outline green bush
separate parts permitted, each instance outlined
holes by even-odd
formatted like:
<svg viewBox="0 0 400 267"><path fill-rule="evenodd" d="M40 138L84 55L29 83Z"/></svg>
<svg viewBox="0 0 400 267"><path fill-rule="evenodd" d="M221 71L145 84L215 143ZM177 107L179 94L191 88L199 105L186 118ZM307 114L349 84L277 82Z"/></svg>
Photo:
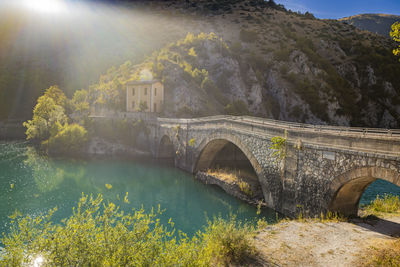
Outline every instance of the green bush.
<svg viewBox="0 0 400 267"><path fill-rule="evenodd" d="M249 30L242 29L239 34L240 40L244 42L252 43L256 41L257 41L258 35L256 32Z"/></svg>
<svg viewBox="0 0 400 267"><path fill-rule="evenodd" d="M253 239L255 235L255 228L247 223L242 224L242 223L236 221L236 219L233 215L230 220L224 220L221 218L216 218L212 221L208 221L208 226L205 228L204 233L199 234L200 238L207 249L216 260L217 265L223 264L226 266L231 266L231 263L242 264L247 260L253 258L258 254L253 243Z"/></svg>
<svg viewBox="0 0 400 267"><path fill-rule="evenodd" d="M48 141L43 144L47 145L50 152L61 153L74 153L79 152L87 141L87 133L86 129L78 124L70 124L66 123L65 125L59 125L57 133L53 136L50 137Z"/></svg>
<svg viewBox="0 0 400 267"><path fill-rule="evenodd" d="M103 199L101 195L95 197L83 195L78 204L73 210L73 215L61 221L61 224L53 224L52 217L57 209L50 210L47 214L43 215L22 217L17 211L11 217L10 232L1 239L4 249L0 262L0 266L22 266L33 265L39 262L45 266L203 266L239 264L257 253L252 242L256 229L248 224L241 224L233 217L228 221L219 218L209 221L204 230L198 232L192 239L182 233L176 234L171 220L166 227L162 225L157 217L161 213L160 209L146 213L143 209L135 210L130 214L125 214L113 203L103 204ZM126 196L124 202L129 203Z"/></svg>
<svg viewBox="0 0 400 267"><path fill-rule="evenodd" d="M363 208L369 213L375 214L378 213L400 213L400 200L399 196L397 196L385 194L383 198L380 198L379 195L376 197L376 199L366 206Z"/></svg>
<svg viewBox="0 0 400 267"><path fill-rule="evenodd" d="M249 111L245 103L241 100L237 100L232 103L225 106L224 109L225 113L229 115L249 115L250 112Z"/></svg>
<svg viewBox="0 0 400 267"><path fill-rule="evenodd" d="M274 54L274 59L278 61L289 61L290 51L290 50L286 48L281 48L283 49L277 50Z"/></svg>

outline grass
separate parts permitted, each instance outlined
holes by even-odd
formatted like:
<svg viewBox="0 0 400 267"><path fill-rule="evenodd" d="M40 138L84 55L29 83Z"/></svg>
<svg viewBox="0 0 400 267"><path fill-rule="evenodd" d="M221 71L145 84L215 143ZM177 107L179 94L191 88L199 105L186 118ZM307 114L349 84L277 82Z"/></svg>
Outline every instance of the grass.
<svg viewBox="0 0 400 267"><path fill-rule="evenodd" d="M362 266L376 266L395 267L400 266L400 240L399 238L395 240L386 241L382 243L377 247L371 247L365 259L364 257L365 262L359 265Z"/></svg>
<svg viewBox="0 0 400 267"><path fill-rule="evenodd" d="M243 180L251 179L255 179L254 174L253 174L249 171L245 170L241 170L225 168L217 168L213 169L208 169L206 173L212 176L217 177L224 181L228 183L238 183Z"/></svg>
<svg viewBox="0 0 400 267"><path fill-rule="evenodd" d="M341 215L336 212L333 212L329 211L325 213L320 212L322 213L318 216L312 217L305 216L301 206L298 207L300 211L297 216L298 217L292 218L285 218L281 219L278 223L280 223L294 221L302 223L330 223L335 222L333 223L344 222L348 222L348 218Z"/></svg>
<svg viewBox="0 0 400 267"><path fill-rule="evenodd" d="M393 214L400 214L400 200L399 196L389 195L391 194L385 194L381 199L378 194L377 198L373 201L371 201L371 203L367 205L362 207L363 210L366 215L372 215Z"/></svg>

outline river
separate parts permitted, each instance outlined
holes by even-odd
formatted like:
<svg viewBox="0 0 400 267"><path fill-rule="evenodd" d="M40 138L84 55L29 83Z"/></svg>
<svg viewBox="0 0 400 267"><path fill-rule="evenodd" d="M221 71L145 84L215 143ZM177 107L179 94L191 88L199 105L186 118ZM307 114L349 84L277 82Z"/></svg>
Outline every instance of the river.
<svg viewBox="0 0 400 267"><path fill-rule="evenodd" d="M259 215L256 208L227 194L216 186L207 186L194 179L193 175L187 173L168 165L162 164L148 160L116 158L99 159L55 159L39 155L36 151L25 142L2 142L0 148L0 233L6 232L9 227L9 221L8 216L16 210L34 216L43 213L56 206L58 207L55 217L56 221L68 217L72 214L72 208L77 202L82 193L89 194L103 194L105 199L120 205L126 211L143 206L147 210L159 205L165 210L160 218L162 223L166 224L171 217L177 229L191 235L206 225L207 217L220 216L227 218L231 214L236 214L238 219L253 221L263 217L269 222L274 222L277 216L275 211L264 208ZM362 198L361 203L367 203L375 198L377 194L390 193L400 195L400 188L386 182L378 180L367 189ZM129 204L119 200L125 196L129 192ZM112 186L107 189L106 183Z"/></svg>

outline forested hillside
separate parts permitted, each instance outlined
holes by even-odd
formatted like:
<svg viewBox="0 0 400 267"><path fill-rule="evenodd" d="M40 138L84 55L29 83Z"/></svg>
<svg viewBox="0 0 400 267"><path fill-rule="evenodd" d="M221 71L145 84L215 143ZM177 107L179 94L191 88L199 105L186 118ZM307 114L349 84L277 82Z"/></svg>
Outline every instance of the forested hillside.
<svg viewBox="0 0 400 267"><path fill-rule="evenodd" d="M365 30L385 36L390 37L389 33L391 29L391 25L395 23L396 21L400 21L400 16L395 15L381 14L362 14L340 19L340 21L348 23L360 29Z"/></svg>
<svg viewBox="0 0 400 267"><path fill-rule="evenodd" d="M77 89L88 88L90 103L116 109L124 109L124 84L129 80L140 79L140 71L147 70L164 82L166 93L164 116L199 116L215 114L247 114L300 122L377 127L400 127L400 64L391 52L395 44L388 38L356 29L355 27L335 20L318 20L310 13L302 14L290 12L272 2L253 0L191 1L138 1L107 9L108 19L93 16L87 28L78 21L74 33L80 32L81 36L71 39L68 30L57 34L56 39L61 35L65 49L53 51L52 41L46 40L47 47L41 45L31 46L24 41L25 49L1 44L2 68L7 70L7 75L2 72L0 88L3 102L2 119L10 116L29 117L37 96L51 84L58 84L70 97ZM10 56L12 50L17 48L26 51L19 61ZM43 35L38 44L42 43L52 35ZM30 52L34 47L40 47L40 52ZM103 73L97 83L95 77ZM11 34L2 38L12 39ZM30 27L38 27L36 22Z"/></svg>

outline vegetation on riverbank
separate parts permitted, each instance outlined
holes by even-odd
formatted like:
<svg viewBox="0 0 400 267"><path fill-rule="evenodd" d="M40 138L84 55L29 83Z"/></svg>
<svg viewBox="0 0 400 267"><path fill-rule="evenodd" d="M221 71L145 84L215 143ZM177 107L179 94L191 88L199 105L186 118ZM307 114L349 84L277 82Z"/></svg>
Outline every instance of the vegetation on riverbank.
<svg viewBox="0 0 400 267"><path fill-rule="evenodd" d="M369 253L367 257L367 263L361 266L380 266L391 267L400 266L400 237L395 240L390 240L379 244L379 247L373 247L368 251Z"/></svg>
<svg viewBox="0 0 400 267"><path fill-rule="evenodd" d="M379 216L383 214L399 214L400 216L400 200L399 196L389 195L391 194L385 194L382 199L378 195L374 201L371 201L371 203L363 207L362 208L363 213L367 215L374 215Z"/></svg>
<svg viewBox="0 0 400 267"><path fill-rule="evenodd" d="M365 258L362 260L366 262L359 265L364 266L400 266L400 238L393 240L387 240L378 244L371 246L365 254ZM400 215L400 200L399 196L395 196L390 194L385 194L383 198L378 195L376 199L366 206L362 207L362 215L367 218L371 215L381 217L387 217L396 216Z"/></svg>
<svg viewBox="0 0 400 267"><path fill-rule="evenodd" d="M87 142L87 131L84 126L88 113L88 107L85 96L79 91L76 92L72 100L67 99L64 93L56 86L50 86L42 96L38 98L37 103L34 109L32 119L22 124L27 128L26 133L27 139L39 144L42 148L60 153L71 153L76 152ZM75 120L71 120L71 114L76 111Z"/></svg>
<svg viewBox="0 0 400 267"><path fill-rule="evenodd" d="M11 224L10 233L4 236L2 240L5 250L0 262L1 266L20 266L40 263L49 266L57 265L64 266L191 266L202 266L239 264L257 255L253 242L256 231L256 227L246 223L239 223L233 216L229 221L218 218L209 221L207 226L191 238L180 232L176 232L172 220L165 226L161 224L158 217L162 212L159 208L146 213L143 209L135 210L130 214L126 214L113 203L104 203L101 194L95 198L91 196L83 195L78 204L73 210L71 217L62 220L60 224L54 224L52 218L57 209L50 210L47 214L33 217L29 216L24 217L16 211L10 218Z"/></svg>

